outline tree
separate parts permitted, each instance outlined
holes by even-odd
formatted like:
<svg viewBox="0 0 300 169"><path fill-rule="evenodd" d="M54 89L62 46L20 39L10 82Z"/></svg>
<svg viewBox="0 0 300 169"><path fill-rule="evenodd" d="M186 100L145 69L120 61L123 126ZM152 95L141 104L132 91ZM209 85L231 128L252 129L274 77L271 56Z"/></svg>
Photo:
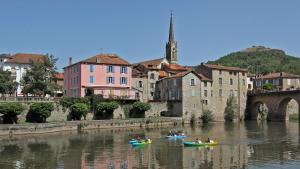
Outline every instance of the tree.
<svg viewBox="0 0 300 169"><path fill-rule="evenodd" d="M54 92L60 89L59 85L58 85L54 82L57 81L57 77L54 75L57 74L57 73L55 65L58 59L53 56L54 55L50 55L46 54L40 61L33 62L33 60L30 64L30 68L26 73L21 82L21 83L23 87L22 92L26 94L33 94L34 96L38 95L39 96L44 96L47 94L54 95Z"/></svg>
<svg viewBox="0 0 300 169"><path fill-rule="evenodd" d="M119 106L117 102L113 101L109 102L102 102L98 104L97 104L96 108L95 117L97 119L109 119L113 118L113 114L114 110L118 108Z"/></svg>
<svg viewBox="0 0 300 169"><path fill-rule="evenodd" d="M54 107L52 103L48 103L45 102L41 103L33 103L30 107L28 114L26 116L26 120L27 122L40 123L45 123L47 118L50 117L51 113L54 109Z"/></svg>
<svg viewBox="0 0 300 169"><path fill-rule="evenodd" d="M212 112L213 111L208 110L204 110L202 115L201 118L204 124L205 123L206 123L214 121L214 116Z"/></svg>
<svg viewBox="0 0 300 169"><path fill-rule="evenodd" d="M7 103L1 103L0 106L0 113L4 114L3 115L3 120L5 124L13 124L17 123L18 117L17 119L17 115L21 114L24 110L24 106L23 108L22 104L18 103L9 102Z"/></svg>
<svg viewBox="0 0 300 169"><path fill-rule="evenodd" d="M131 112L130 113L130 117L137 118L144 118L145 116L145 112L151 109L151 105L148 103L146 103L138 101L136 103L135 101L133 105L132 106Z"/></svg>
<svg viewBox="0 0 300 169"><path fill-rule="evenodd" d="M230 96L227 100L226 104L225 113L224 111L225 116L226 117L224 117L226 121L232 121L237 117L238 109L237 101L235 97L234 96Z"/></svg>
<svg viewBox="0 0 300 169"><path fill-rule="evenodd" d="M0 70L0 92L2 95L7 94L11 95L15 93L17 89L18 85L18 84L16 81L15 83L12 77L11 79L11 73L10 71L6 71Z"/></svg>
<svg viewBox="0 0 300 169"><path fill-rule="evenodd" d="M276 86L271 83L267 83L263 85L263 89L268 90L272 90L276 89Z"/></svg>
<svg viewBox="0 0 300 169"><path fill-rule="evenodd" d="M89 109L88 105L87 105L83 103L76 103L74 104L70 107L71 111L70 113L72 121L73 120L81 120L81 119L83 115L84 119L89 111Z"/></svg>

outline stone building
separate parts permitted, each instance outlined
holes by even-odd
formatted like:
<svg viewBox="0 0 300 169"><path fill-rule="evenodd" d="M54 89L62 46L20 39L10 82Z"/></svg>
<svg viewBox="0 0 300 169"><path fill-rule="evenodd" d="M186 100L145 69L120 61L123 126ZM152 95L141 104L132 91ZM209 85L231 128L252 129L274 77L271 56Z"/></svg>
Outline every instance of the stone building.
<svg viewBox="0 0 300 169"><path fill-rule="evenodd" d="M205 103L205 109L212 111L214 115L216 120L220 121L224 120L224 111L226 107L226 103L229 97L229 96L233 96L237 99L238 113L238 117L243 120L246 107L247 93L247 83L246 85L247 77L247 70L235 67L229 67L218 65L206 64L202 64L196 68L196 72L202 74L207 78L211 79L211 83L207 82L207 84L203 83L203 92L204 90L202 101L206 102Z"/></svg>
<svg viewBox="0 0 300 169"><path fill-rule="evenodd" d="M290 90L299 89L300 87L300 82L299 84L300 77L299 75L291 74L283 72L279 72L277 73L271 73L261 76L256 77L254 80L254 90L256 91L263 90L263 86L266 84L273 84L274 88L274 90L281 90L279 91L286 90Z"/></svg>
<svg viewBox="0 0 300 169"><path fill-rule="evenodd" d="M202 88L204 83L210 82L210 80L204 76L193 71L184 71L186 72L181 72L169 77L164 78L158 81L157 84L155 99L157 100L164 101L168 102L168 112L164 116L172 116L183 117L185 121L189 120L194 116L195 119L199 118L202 114L204 107L202 100L202 92L203 92Z"/></svg>

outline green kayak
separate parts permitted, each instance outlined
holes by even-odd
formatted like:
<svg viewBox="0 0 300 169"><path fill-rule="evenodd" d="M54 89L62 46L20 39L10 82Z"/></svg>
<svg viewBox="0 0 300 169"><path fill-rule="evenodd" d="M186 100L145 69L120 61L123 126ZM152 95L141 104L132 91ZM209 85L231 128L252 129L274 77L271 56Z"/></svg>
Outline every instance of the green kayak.
<svg viewBox="0 0 300 169"><path fill-rule="evenodd" d="M217 142L212 142L208 143L204 142L200 143L190 142L183 142L184 146L188 146L192 147L195 146L193 147L202 146L214 146L220 144Z"/></svg>
<svg viewBox="0 0 300 169"><path fill-rule="evenodd" d="M150 141L145 141L132 143L131 145L134 146L138 146L150 144L152 143L151 139Z"/></svg>

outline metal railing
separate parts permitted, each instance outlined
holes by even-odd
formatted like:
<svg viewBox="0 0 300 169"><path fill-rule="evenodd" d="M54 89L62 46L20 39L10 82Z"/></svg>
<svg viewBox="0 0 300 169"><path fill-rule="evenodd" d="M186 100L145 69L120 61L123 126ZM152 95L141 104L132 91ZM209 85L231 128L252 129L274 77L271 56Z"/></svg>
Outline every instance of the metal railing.
<svg viewBox="0 0 300 169"><path fill-rule="evenodd" d="M31 97L29 96L25 97L21 97L7 96L3 96L5 97L0 97L0 101L15 102L15 101L18 102L47 102L45 101L50 102L48 101L52 102L56 102L59 101L60 97Z"/></svg>

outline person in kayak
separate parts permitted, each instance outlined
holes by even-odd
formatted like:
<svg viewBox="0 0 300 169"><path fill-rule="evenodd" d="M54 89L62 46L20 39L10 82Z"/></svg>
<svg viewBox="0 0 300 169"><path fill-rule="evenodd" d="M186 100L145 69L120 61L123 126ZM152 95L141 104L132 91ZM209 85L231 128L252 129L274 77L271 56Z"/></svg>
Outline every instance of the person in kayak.
<svg viewBox="0 0 300 169"><path fill-rule="evenodd" d="M196 138L195 143L197 144L201 144L202 142L198 139L200 138Z"/></svg>
<svg viewBox="0 0 300 169"><path fill-rule="evenodd" d="M213 143L213 140L212 140L208 137L206 141L206 143Z"/></svg>

